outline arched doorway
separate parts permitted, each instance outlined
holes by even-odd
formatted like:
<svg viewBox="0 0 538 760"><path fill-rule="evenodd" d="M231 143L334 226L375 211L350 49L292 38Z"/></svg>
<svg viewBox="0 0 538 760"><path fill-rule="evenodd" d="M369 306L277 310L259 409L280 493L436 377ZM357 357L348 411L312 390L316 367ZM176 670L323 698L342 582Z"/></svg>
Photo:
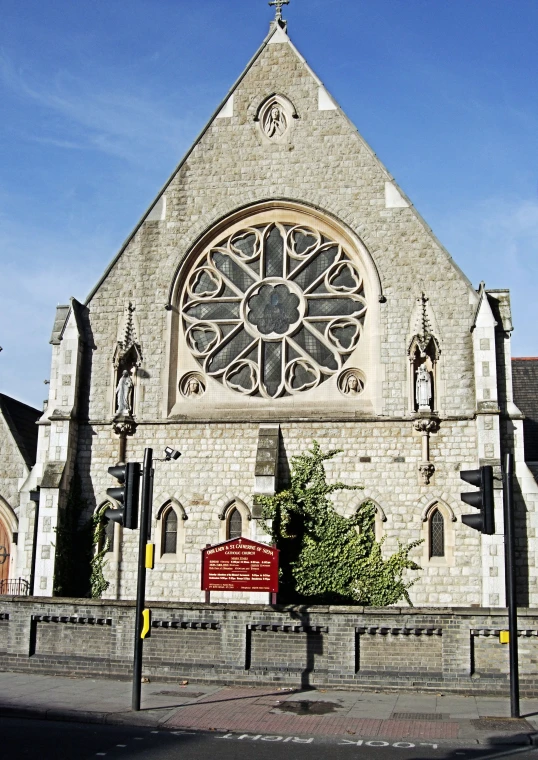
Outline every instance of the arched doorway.
<svg viewBox="0 0 538 760"><path fill-rule="evenodd" d="M0 593L2 590L2 586L6 585L9 577L11 544L10 535L3 521L0 518Z"/></svg>

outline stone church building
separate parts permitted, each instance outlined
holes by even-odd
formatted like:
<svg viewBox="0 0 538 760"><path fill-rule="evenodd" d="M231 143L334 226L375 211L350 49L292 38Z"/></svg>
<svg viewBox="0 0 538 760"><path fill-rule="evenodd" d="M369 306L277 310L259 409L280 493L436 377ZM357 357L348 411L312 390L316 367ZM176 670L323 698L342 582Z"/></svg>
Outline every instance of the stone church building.
<svg viewBox="0 0 538 760"><path fill-rule="evenodd" d="M473 286L442 246L409 199L294 46L278 11L267 38L85 301L58 307L52 334L52 362L48 403L39 418L36 463L11 487L9 511L0 498L0 517L18 538L13 578L31 578L35 595L52 596L56 560L56 526L68 506L74 471L80 476L87 517L108 503L107 488L116 485L107 468L121 461L142 461L145 446L159 459L167 445L183 452L180 461L156 463L152 523L156 552L155 569L148 573L147 599L200 602L200 550L236 535L266 541L255 495L272 493L285 485L292 457L305 452L316 439L323 448L343 451L326 465L330 477L364 489L339 496L335 508L350 516L366 498L376 504L376 532L388 554L401 542L424 539L412 556L422 567L410 597L419 606L504 606L504 579L501 456L511 450L516 458L520 586L526 606L538 606L535 532L537 523L538 486L525 459L523 416L513 399L509 292ZM496 535L484 536L461 523L461 515L473 510L460 501L460 470L492 463L495 476ZM135 596L138 534L111 524L105 570L108 599L129 599ZM220 593L211 600L259 601L267 596Z"/></svg>

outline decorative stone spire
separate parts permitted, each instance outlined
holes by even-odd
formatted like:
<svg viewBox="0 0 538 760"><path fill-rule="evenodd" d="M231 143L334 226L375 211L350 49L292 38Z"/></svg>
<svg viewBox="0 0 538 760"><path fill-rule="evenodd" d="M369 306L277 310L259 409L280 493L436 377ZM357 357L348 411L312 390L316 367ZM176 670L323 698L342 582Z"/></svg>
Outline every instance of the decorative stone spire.
<svg viewBox="0 0 538 760"><path fill-rule="evenodd" d="M123 348L126 352L133 344L137 343L137 337L133 317L133 312L135 311L135 307L130 301L126 308L125 321L125 329L123 343Z"/></svg>
<svg viewBox="0 0 538 760"><path fill-rule="evenodd" d="M414 333L408 346L408 355L413 356L417 347L421 356L425 357L428 346L432 341L435 361L437 360L440 353L440 349L438 341L435 335L430 314L429 299L423 291L417 299L412 322Z"/></svg>
<svg viewBox="0 0 538 760"><path fill-rule="evenodd" d="M135 318L134 314L136 307L131 301L124 308L123 322L118 334L118 338L114 355L114 365L117 369L130 355L129 363L137 367L141 366L142 360L142 356L138 333L136 316Z"/></svg>
<svg viewBox="0 0 538 760"><path fill-rule="evenodd" d="M417 300L420 304L420 323L419 327L420 333L424 340L431 337L433 331L427 311L427 304L429 300L423 291L420 296Z"/></svg>
<svg viewBox="0 0 538 760"><path fill-rule="evenodd" d="M271 6L275 6L275 18L273 24L285 28L288 23L282 19L282 6L289 4L290 0L270 0L269 5Z"/></svg>

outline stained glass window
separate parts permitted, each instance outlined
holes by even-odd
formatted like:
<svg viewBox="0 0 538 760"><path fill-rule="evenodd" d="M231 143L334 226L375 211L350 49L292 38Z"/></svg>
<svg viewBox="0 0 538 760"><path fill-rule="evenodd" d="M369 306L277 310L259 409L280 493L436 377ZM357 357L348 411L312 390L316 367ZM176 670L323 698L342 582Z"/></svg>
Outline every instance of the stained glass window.
<svg viewBox="0 0 538 760"><path fill-rule="evenodd" d="M177 516L175 511L173 508L169 508L165 513L163 517L162 535L163 539L163 554L175 554L177 550Z"/></svg>
<svg viewBox="0 0 538 760"><path fill-rule="evenodd" d="M233 539L241 537L242 533L242 518L240 513L235 507L228 517L227 539Z"/></svg>
<svg viewBox="0 0 538 760"><path fill-rule="evenodd" d="M430 557L444 557L445 555L444 520L443 516L437 508L430 517Z"/></svg>
<svg viewBox="0 0 538 760"><path fill-rule="evenodd" d="M182 320L188 347L205 373L230 389L243 394L273 399L293 395L317 386L341 370L359 343L366 311L363 279L358 267L340 244L310 227L273 222L269 224L247 227L222 239L199 258L184 286L181 303Z"/></svg>

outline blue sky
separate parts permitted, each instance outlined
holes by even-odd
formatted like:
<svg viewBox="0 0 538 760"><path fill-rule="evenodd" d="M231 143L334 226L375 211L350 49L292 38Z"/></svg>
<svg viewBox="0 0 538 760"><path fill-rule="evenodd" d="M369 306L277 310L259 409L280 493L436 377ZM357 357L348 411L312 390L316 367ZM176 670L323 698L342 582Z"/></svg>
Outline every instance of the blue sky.
<svg viewBox="0 0 538 760"><path fill-rule="evenodd" d="M39 407L46 396L50 359L49 341L56 303L67 303L70 296L83 300L266 35L273 12L264 0L52 0L0 0L0 304L0 391ZM521 356L538 355L538 298L535 293L538 270L538 45L538 3L534 0L293 0L284 10L292 40L475 285L483 279L488 287L510 287L514 320L513 353Z"/></svg>

